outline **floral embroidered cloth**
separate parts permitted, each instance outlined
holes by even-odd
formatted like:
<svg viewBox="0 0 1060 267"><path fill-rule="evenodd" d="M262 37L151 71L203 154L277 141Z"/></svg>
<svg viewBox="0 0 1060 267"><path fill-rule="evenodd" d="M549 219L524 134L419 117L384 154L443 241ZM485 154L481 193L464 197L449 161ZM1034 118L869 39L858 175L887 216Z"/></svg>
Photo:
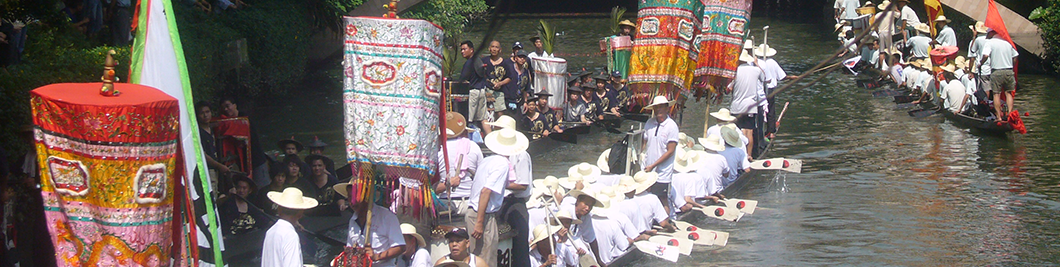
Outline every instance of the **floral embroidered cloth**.
<svg viewBox="0 0 1060 267"><path fill-rule="evenodd" d="M344 102L345 115L344 126L348 161L353 164L356 175L367 167L381 167L387 181L396 181L400 176L428 183L436 171L440 134L441 55L443 32L441 28L427 21L360 17L346 17L344 63L345 73Z"/></svg>
<svg viewBox="0 0 1060 267"><path fill-rule="evenodd" d="M115 84L121 96L105 97L98 94L101 84L53 84L31 91L35 142L41 174L42 193L47 223L56 252L58 266L170 266L171 249L180 249L182 257L173 264L184 265L194 251L188 244L195 244L194 237L181 230L180 209L174 209L174 191L184 198L184 192L174 181L181 178L176 170L179 130L179 109L177 100L151 87L128 84Z"/></svg>
<svg viewBox="0 0 1060 267"><path fill-rule="evenodd" d="M548 57L549 58L539 57L534 57L532 60L533 67L535 74L533 84L536 92L545 92L553 95L547 98L549 102L552 106L565 104L566 94L566 78L568 77L566 60L562 58Z"/></svg>
<svg viewBox="0 0 1060 267"><path fill-rule="evenodd" d="M716 88L724 88L735 75L739 64L738 59L740 55L752 4L752 0L704 0L705 6L704 11L701 15L703 21L700 35L698 35L694 43L699 52L696 68L694 74L697 84L710 85Z"/></svg>
<svg viewBox="0 0 1060 267"><path fill-rule="evenodd" d="M638 29L636 37L633 41L633 49L628 79L633 95L633 101L640 105L646 105L655 95L666 95L673 100L679 92L691 89L693 73L698 55L694 49L692 43L699 30L703 5L699 0L642 0L639 5L638 18Z"/></svg>

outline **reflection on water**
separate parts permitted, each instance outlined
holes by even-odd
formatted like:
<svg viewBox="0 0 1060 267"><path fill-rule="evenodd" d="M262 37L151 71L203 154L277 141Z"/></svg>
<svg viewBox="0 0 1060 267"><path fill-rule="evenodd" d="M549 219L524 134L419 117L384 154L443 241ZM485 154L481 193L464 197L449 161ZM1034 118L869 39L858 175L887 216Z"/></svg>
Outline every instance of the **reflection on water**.
<svg viewBox="0 0 1060 267"><path fill-rule="evenodd" d="M1021 89L1016 104L1019 110L1031 113L1024 120L1030 132L1026 135L988 136L957 126L938 115L915 120L886 99L872 98L865 89L857 89L851 77L838 71L814 86L778 95L778 103L791 102L771 156L801 158L805 163L802 174L757 172L754 181L734 196L760 200L760 210L735 224L719 224L707 221L693 222L710 228L732 233L727 247L713 250L697 249L691 257L683 257L675 264L651 258L639 258L633 265L813 265L836 264L861 265L969 265L1060 264L1060 219L1060 156L1053 148L1060 147L1060 93L1057 78L1032 75L1020 75ZM268 149L278 140L291 135L307 141L315 135L332 145L326 153L337 159L342 159L342 112L340 90L335 87L285 99L289 105L258 108L256 124ZM770 45L780 50L777 59L790 75L807 70L837 48L828 26L775 22L771 22ZM549 19L563 35L558 37L560 53L570 54L571 69L594 68L607 64L601 56L586 56L599 51L596 40L606 32L605 18L586 19ZM601 152L622 136L604 133L579 139L579 145L566 144L534 160L534 176L539 179L548 174L564 176L568 167L581 162L594 163ZM536 34L537 19L510 19L498 37L507 47L514 41L525 41ZM706 103L693 103L684 115L682 130L696 137L702 131ZM750 28L759 30L767 21L756 17ZM466 39L480 40L482 32L472 32Z"/></svg>

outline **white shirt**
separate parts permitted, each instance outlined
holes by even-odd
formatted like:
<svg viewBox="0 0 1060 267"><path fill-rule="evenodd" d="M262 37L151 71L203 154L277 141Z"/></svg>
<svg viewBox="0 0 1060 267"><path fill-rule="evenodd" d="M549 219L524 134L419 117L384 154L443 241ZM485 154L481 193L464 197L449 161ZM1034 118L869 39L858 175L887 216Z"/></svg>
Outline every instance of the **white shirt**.
<svg viewBox="0 0 1060 267"><path fill-rule="evenodd" d="M940 94L942 99L946 101L943 102L945 108L946 108L953 112L960 112L958 109L960 106L963 99L966 94L966 89L962 83L957 80L950 80L944 88L944 93Z"/></svg>
<svg viewBox="0 0 1060 267"><path fill-rule="evenodd" d="M920 20L914 10L910 8L907 3L902 9L901 12L901 20L905 21L908 27L914 27L917 25L921 24Z"/></svg>
<svg viewBox="0 0 1060 267"><path fill-rule="evenodd" d="M759 68L747 63L743 63L738 67L735 79L731 82L732 92L732 101L729 108L733 114L757 114L756 106L758 99L758 88L762 86L767 80L764 72Z"/></svg>
<svg viewBox="0 0 1060 267"><path fill-rule="evenodd" d="M707 132L707 136L714 135L716 135L721 136L721 132L720 127L724 127L725 125L732 124L731 122L727 122L725 123L720 123L713 126L709 127ZM745 146L749 143L749 139L744 135L741 134L740 137L741 143Z"/></svg>
<svg viewBox="0 0 1060 267"><path fill-rule="evenodd" d="M506 189L504 191L505 196L513 195L518 198L528 198L531 196L533 187L532 182L532 163L530 155L525 151L509 157L513 170L509 171L508 182L511 183L526 185L527 189L517 192Z"/></svg>
<svg viewBox="0 0 1060 267"><path fill-rule="evenodd" d="M667 118L661 123L653 117L647 121L643 135L646 142L644 166L653 164L660 159L667 150L668 143L678 143L679 129L675 122L671 118ZM674 153L669 158L665 159L652 170L660 175L657 182L665 183L669 183L673 172Z"/></svg>
<svg viewBox="0 0 1060 267"><path fill-rule="evenodd" d="M646 191L620 203L630 202L636 205L623 205L615 209L627 216L630 220L635 230L639 232L650 230L653 222L663 222L668 216L658 197Z"/></svg>
<svg viewBox="0 0 1060 267"><path fill-rule="evenodd" d="M911 52L914 58L925 58L929 56L930 44L931 40L928 36L919 35L918 36L910 37L906 44L907 47L911 47Z"/></svg>
<svg viewBox="0 0 1060 267"><path fill-rule="evenodd" d="M749 164L745 164L747 161L747 154L744 147L734 147L726 145L726 149L718 154L726 158L726 162L728 163L730 171L725 183L727 185L733 182L738 178L739 174L739 170L744 170L749 168Z"/></svg>
<svg viewBox="0 0 1060 267"><path fill-rule="evenodd" d="M957 46L957 40L953 29L948 25L946 25L939 31L935 40L942 46Z"/></svg>
<svg viewBox="0 0 1060 267"><path fill-rule="evenodd" d="M895 19L900 17L899 12L895 11L885 11L876 14L876 19L881 21L878 26L877 31L882 34L889 35L893 35L895 26Z"/></svg>
<svg viewBox="0 0 1060 267"><path fill-rule="evenodd" d="M372 249L377 255L391 248L405 245L404 237L399 227L400 222L395 214L388 209L376 205L372 205L371 220L371 226L370 233ZM348 234L346 246L364 245L365 239L362 228L357 222L358 214L354 213L350 218ZM396 266L396 257L388 260L374 262L373 266L385 267Z"/></svg>
<svg viewBox="0 0 1060 267"><path fill-rule="evenodd" d="M398 267L431 267L435 265L431 262L431 258L426 248L420 247L414 253L409 261L406 262L404 259L398 260L397 263ZM398 257L401 258L405 256L403 255Z"/></svg>
<svg viewBox="0 0 1060 267"><path fill-rule="evenodd" d="M544 50L540 55L535 51L528 53L528 58L532 59L535 58L550 58L554 57L554 54L550 54Z"/></svg>
<svg viewBox="0 0 1060 267"><path fill-rule="evenodd" d="M987 42L989 39L986 38L986 34L978 34L976 38L971 42L969 46L968 57L971 62L975 67L971 70L981 76L988 76L991 74L992 70L988 64L984 64L980 65L979 62L980 55Z"/></svg>
<svg viewBox="0 0 1060 267"><path fill-rule="evenodd" d="M978 101L974 94L977 89L977 85L975 80L971 79L969 74L965 74L963 70L958 70L959 74L956 74L965 88L965 92L968 97L968 103L974 104L978 103Z"/></svg>
<svg viewBox="0 0 1060 267"><path fill-rule="evenodd" d="M598 239L594 231L592 211L584 216L577 218L583 222L580 224L572 224L569 230L570 234L573 239L581 239L585 244L589 244ZM570 211L570 214L575 214L576 198L568 195L561 201L560 208L562 210L566 210Z"/></svg>
<svg viewBox="0 0 1060 267"><path fill-rule="evenodd" d="M723 188L723 177L734 171L729 169L729 165L726 158L720 154L708 151L702 165L695 172L700 176L701 182L704 186L704 196L708 196L720 192Z"/></svg>
<svg viewBox="0 0 1060 267"><path fill-rule="evenodd" d="M509 166L509 162L506 157L498 155L494 155L485 158L481 163L475 175L471 192L468 202L471 209L477 212L480 206L479 200L483 187L492 191L486 204L485 209L485 213L494 213L500 210L503 200L503 193L508 182Z"/></svg>
<svg viewBox="0 0 1060 267"><path fill-rule="evenodd" d="M603 262L605 264L610 264L627 249L630 247L628 239L622 232L618 222L609 218L604 219L599 219L593 229L599 235L599 239L597 239L597 244L599 251L599 257Z"/></svg>
<svg viewBox="0 0 1060 267"><path fill-rule="evenodd" d="M928 72L922 72L921 75L918 75L917 87L921 89L922 92L926 93L930 93L933 88L934 90L934 75Z"/></svg>
<svg viewBox="0 0 1060 267"><path fill-rule="evenodd" d="M446 140L446 147L448 151L448 159L449 165L447 169L445 166L445 155L441 149L438 153L440 177L450 177L449 173L455 172L461 155L463 155L463 162L460 166L460 185L456 188L450 190L449 197L456 198L461 198L470 196L473 174L482 160L483 156L481 149L476 143L465 137ZM439 197L446 197L444 194Z"/></svg>
<svg viewBox="0 0 1060 267"><path fill-rule="evenodd" d="M916 88L916 81L918 81L917 75L918 76L920 72L918 69L914 68L911 66L907 66L904 72L903 79L904 77L904 83L906 87L912 89Z"/></svg>
<svg viewBox="0 0 1060 267"><path fill-rule="evenodd" d="M688 173L675 173L672 181L670 185L670 190L669 199L673 206L679 208L686 204L685 197L687 196L693 199L704 197L705 185L701 183L701 178L696 172L690 172Z"/></svg>
<svg viewBox="0 0 1060 267"><path fill-rule="evenodd" d="M779 81L784 79L787 75L780 65L772 58L767 58L761 59L759 61L767 77L768 82L766 87L771 89L775 88L779 85Z"/></svg>
<svg viewBox="0 0 1060 267"><path fill-rule="evenodd" d="M856 14L856 9L860 7L861 5L859 0L844 0L843 4L843 8L841 16L842 19L853 19L858 17L857 12Z"/></svg>
<svg viewBox="0 0 1060 267"><path fill-rule="evenodd" d="M992 70L1007 69L1013 68L1013 58L1018 56L1018 51L1012 47L1010 43L1000 38L995 36L995 38L989 38L981 52L981 56L988 56L987 62Z"/></svg>
<svg viewBox="0 0 1060 267"><path fill-rule="evenodd" d="M299 239L298 235L293 225L285 220L279 219L267 232L263 243L262 252L262 266L279 267L299 267L303 266L303 261Z"/></svg>
<svg viewBox="0 0 1060 267"><path fill-rule="evenodd" d="M896 84L900 84L903 80L903 69L901 65L896 64L890 67L890 75L892 79Z"/></svg>
<svg viewBox="0 0 1060 267"><path fill-rule="evenodd" d="M554 252L557 256L557 263L554 267L579 267L579 257L577 253L577 249L567 241L562 243L556 243ZM540 266L538 265L530 265L533 267Z"/></svg>

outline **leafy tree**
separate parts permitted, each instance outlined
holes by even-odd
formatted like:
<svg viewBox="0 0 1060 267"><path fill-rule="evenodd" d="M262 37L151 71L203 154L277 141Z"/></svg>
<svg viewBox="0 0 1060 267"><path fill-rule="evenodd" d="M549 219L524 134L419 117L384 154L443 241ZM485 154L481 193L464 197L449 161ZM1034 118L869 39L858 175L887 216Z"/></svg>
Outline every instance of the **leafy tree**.
<svg viewBox="0 0 1060 267"><path fill-rule="evenodd" d="M445 31L443 58L443 71L447 77L452 76L456 69L456 60L461 56L457 52L457 48L464 32L468 30L474 22L482 20L488 15L489 8L486 4L484 0L430 0L415 6L399 16L403 18L423 19L441 26Z"/></svg>
<svg viewBox="0 0 1060 267"><path fill-rule="evenodd" d="M1029 17L1039 27L1043 39L1043 43L1046 51L1044 57L1046 68L1053 72L1060 70L1060 0L1049 0L1047 4L1032 11Z"/></svg>

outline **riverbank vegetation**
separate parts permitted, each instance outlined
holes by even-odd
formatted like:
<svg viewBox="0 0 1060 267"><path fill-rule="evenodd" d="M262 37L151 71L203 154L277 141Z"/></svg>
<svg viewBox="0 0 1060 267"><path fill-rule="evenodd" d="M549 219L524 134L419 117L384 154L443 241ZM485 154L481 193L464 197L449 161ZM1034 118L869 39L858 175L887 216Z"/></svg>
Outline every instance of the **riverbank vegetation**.
<svg viewBox="0 0 1060 267"><path fill-rule="evenodd" d="M1043 43L1046 51L1043 57L1045 62L1044 65L1049 72L1056 74L1060 69L1060 0L1049 0L1047 3L1031 12L1029 19L1033 21L1039 28L1043 39Z"/></svg>

